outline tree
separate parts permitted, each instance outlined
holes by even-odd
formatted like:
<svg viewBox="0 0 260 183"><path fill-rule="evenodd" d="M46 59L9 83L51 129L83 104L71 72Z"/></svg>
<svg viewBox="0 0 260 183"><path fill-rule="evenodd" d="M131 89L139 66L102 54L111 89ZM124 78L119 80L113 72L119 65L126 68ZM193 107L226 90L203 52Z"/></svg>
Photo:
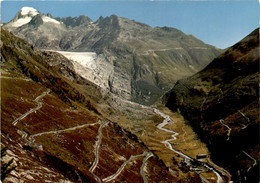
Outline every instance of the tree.
<svg viewBox="0 0 260 183"><path fill-rule="evenodd" d="M7 146L6 146L2 148L1 149L1 181L2 181L7 177L10 172L16 168L16 166L12 166L13 160L14 159L9 160L7 163L3 162L3 157L6 156Z"/></svg>

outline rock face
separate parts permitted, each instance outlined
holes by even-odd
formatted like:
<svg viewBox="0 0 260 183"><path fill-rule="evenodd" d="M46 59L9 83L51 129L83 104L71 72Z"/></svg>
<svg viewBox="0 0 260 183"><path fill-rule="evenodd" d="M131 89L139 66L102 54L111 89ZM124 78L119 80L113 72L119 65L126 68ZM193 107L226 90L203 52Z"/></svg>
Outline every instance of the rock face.
<svg viewBox="0 0 260 183"><path fill-rule="evenodd" d="M96 22L92 22L87 16L60 18L53 19L50 15L43 15L37 12L30 16L30 21L18 27L13 24L19 19L21 12L15 18L3 26L18 36L25 39L38 48L47 49L69 51L75 51L94 52L97 54L96 61L97 68L90 74L85 74L85 77L93 78L103 81L99 85L109 89L113 93L126 99L142 103L149 104L153 103L158 97L171 88L178 79L191 75L200 70L210 62L215 57L220 54L221 50L206 44L190 35L187 35L177 29L165 27L159 27L153 28L145 24L112 15L109 17L100 17Z"/></svg>
<svg viewBox="0 0 260 183"><path fill-rule="evenodd" d="M198 133L202 139L207 142L212 153L213 160L229 170L233 176L233 179L237 182L256 182L259 180L257 171L259 163L259 157L258 153L259 143L259 88L258 84L259 80L259 29L257 29L242 40L227 50L226 52L215 59L204 69L200 72L186 79L178 81L172 90L165 95L166 106L173 110L180 110L183 115L190 121L190 123Z"/></svg>

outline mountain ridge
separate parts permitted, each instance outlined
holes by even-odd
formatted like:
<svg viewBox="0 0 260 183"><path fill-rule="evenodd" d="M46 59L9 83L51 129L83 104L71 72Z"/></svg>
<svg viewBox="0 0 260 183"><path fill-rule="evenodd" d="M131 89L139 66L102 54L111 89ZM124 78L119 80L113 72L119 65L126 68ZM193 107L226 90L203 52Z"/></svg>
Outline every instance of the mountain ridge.
<svg viewBox="0 0 260 183"><path fill-rule="evenodd" d="M215 57L222 52L213 46L207 45L193 36L185 34L177 29L165 27L161 28L157 27L153 28L148 25L125 18L121 18L115 15L103 18L101 16L96 22L92 22L87 16L83 16L71 18L55 18L61 23L48 22L38 25L34 28L30 26L38 24L32 22L31 25L26 24L16 29L11 28L12 21L3 26L12 31L16 35L25 39L38 48L68 51L76 51L95 52L97 55L96 61L101 64L97 66L97 71L95 71L104 82L102 85L109 89L113 93L126 99L146 104L151 104L172 86L178 79L191 75L200 70L210 62ZM107 65L111 70L107 71L102 65Z"/></svg>

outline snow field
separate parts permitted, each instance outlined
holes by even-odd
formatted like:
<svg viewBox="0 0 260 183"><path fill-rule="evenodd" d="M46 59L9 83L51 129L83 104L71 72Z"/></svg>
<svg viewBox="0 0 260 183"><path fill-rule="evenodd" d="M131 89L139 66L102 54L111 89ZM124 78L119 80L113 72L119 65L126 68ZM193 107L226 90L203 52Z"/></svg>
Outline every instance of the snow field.
<svg viewBox="0 0 260 183"><path fill-rule="evenodd" d="M70 60L72 60L80 64L85 67L87 67L92 70L96 69L97 65L96 67L95 57L96 59L96 53L94 52L74 52L60 51L56 51L61 54Z"/></svg>

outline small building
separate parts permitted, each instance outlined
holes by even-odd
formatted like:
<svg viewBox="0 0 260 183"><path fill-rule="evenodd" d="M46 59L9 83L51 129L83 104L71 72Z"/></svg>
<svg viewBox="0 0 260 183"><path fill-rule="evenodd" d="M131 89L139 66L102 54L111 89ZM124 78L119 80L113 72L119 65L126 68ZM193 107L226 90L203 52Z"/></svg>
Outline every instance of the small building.
<svg viewBox="0 0 260 183"><path fill-rule="evenodd" d="M196 159L199 160L206 159L207 157L207 155L205 154L198 154L197 156L196 154Z"/></svg>

